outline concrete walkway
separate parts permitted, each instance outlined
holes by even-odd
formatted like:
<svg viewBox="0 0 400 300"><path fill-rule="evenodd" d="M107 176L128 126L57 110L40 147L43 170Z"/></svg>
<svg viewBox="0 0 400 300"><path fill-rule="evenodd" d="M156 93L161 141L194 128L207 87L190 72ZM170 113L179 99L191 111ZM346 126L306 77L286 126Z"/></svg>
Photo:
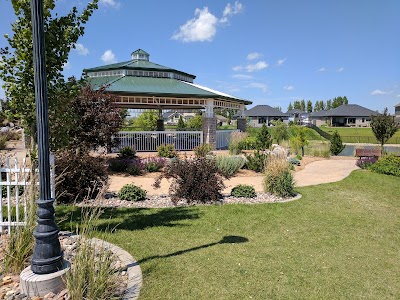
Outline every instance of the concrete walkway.
<svg viewBox="0 0 400 300"><path fill-rule="evenodd" d="M339 181L345 178L354 170L358 169L355 159L343 160L330 159L332 160L322 160L313 162L306 165L304 169L294 173L294 175L296 186L306 186ZM156 195L167 194L170 183L164 179L161 183L161 188L155 189L151 186L154 182L154 178L123 176L111 176L109 191L118 192L122 187L123 185L131 183L140 186L146 190L149 195ZM253 185L258 193L263 191L263 176L247 176L245 177L235 177L228 180L224 181L226 187L223 193L229 193L233 187L239 184L246 184Z"/></svg>

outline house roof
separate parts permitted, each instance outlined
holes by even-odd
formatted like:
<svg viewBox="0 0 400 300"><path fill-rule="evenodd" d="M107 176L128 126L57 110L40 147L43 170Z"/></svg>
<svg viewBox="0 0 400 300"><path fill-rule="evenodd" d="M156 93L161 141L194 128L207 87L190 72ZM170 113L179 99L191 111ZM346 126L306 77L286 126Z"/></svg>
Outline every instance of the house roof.
<svg viewBox="0 0 400 300"><path fill-rule="evenodd" d="M393 107L400 107L400 103L398 103L398 104Z"/></svg>
<svg viewBox="0 0 400 300"><path fill-rule="evenodd" d="M168 78L137 77L133 76L107 76L105 77L90 77L87 79L90 85L95 89L105 85L107 86L106 90L112 92L120 94L139 95L182 97L184 96L198 98L220 98L228 100L232 100L246 104L251 104L252 102L242 99L214 90L198 85L174 79Z"/></svg>
<svg viewBox="0 0 400 300"><path fill-rule="evenodd" d="M286 117L286 114L285 114L274 108L268 105L258 105L244 112L245 114L245 116L256 117L260 116L273 117Z"/></svg>
<svg viewBox="0 0 400 300"><path fill-rule="evenodd" d="M368 117L372 115L378 115L378 112L369 109L359 105L355 104L344 104L336 108L325 111L321 111L310 113L310 117Z"/></svg>
<svg viewBox="0 0 400 300"><path fill-rule="evenodd" d="M307 113L299 109L292 109L290 110L289 110L285 113L288 114L302 114Z"/></svg>

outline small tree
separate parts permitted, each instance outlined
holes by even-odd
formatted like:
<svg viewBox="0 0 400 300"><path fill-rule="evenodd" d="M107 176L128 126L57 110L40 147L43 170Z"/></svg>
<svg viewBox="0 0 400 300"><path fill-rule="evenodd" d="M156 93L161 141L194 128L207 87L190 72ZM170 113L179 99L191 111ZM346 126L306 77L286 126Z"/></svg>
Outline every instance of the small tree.
<svg viewBox="0 0 400 300"><path fill-rule="evenodd" d="M288 137L288 132L287 125L280 120L274 122L275 127L273 133L272 131L273 138L277 141L278 145L279 145L281 141L287 139Z"/></svg>
<svg viewBox="0 0 400 300"><path fill-rule="evenodd" d="M345 147L345 145L343 145L341 137L338 132L337 129L333 134L330 140L331 143L330 148L330 152L335 156L341 153Z"/></svg>
<svg viewBox="0 0 400 300"><path fill-rule="evenodd" d="M258 132L257 137L257 148L261 150L269 149L271 147L272 143L272 138L265 123L262 126L261 130Z"/></svg>
<svg viewBox="0 0 400 300"><path fill-rule="evenodd" d="M291 142L294 148L297 149L301 148L302 152L302 156L304 156L304 147L308 145L309 143L308 139L307 138L307 127L301 126L295 126L294 129L294 135L291 139Z"/></svg>
<svg viewBox="0 0 400 300"><path fill-rule="evenodd" d="M288 106L287 111L289 111L293 109L293 106L291 102L290 102Z"/></svg>
<svg viewBox="0 0 400 300"><path fill-rule="evenodd" d="M184 130L185 128L185 123L182 117L182 115L180 115L177 126L177 130L179 131L180 130Z"/></svg>
<svg viewBox="0 0 400 300"><path fill-rule="evenodd" d="M381 152L383 155L384 151L384 144L386 144L389 139L395 134L398 129L398 124L395 122L394 117L389 114L387 108L385 108L383 112L383 114L380 114L376 116L371 116L371 124L372 130L376 138L380 144L381 146Z"/></svg>

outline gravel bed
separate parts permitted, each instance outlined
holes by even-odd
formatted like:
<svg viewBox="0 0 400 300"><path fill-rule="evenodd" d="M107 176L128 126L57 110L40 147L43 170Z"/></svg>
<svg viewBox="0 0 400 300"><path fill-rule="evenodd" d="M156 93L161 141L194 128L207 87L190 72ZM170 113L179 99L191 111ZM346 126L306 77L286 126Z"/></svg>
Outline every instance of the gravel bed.
<svg viewBox="0 0 400 300"><path fill-rule="evenodd" d="M285 198L280 197L267 193L258 193L255 198L240 198L227 195L223 195L223 198L219 202L211 204L207 204L197 203L188 205L186 201L182 200L175 204L171 200L170 195L155 195L147 196L146 200L134 202L135 201L128 201L119 199L116 193L107 193L103 199L91 200L76 204L79 206L93 206L104 207L125 208L129 208L133 207L138 208L162 208L175 207L199 205L212 205L235 204L252 204L267 203L286 202L298 199L299 195L293 196L295 197Z"/></svg>

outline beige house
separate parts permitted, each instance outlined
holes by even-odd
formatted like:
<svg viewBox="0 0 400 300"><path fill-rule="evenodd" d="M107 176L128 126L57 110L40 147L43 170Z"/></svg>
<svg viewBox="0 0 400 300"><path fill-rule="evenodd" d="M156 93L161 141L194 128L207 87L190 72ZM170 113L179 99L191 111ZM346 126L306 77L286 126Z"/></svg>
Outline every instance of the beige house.
<svg viewBox="0 0 400 300"><path fill-rule="evenodd" d="M258 105L244 112L245 115L248 120L248 124L252 127L262 127L263 124L270 125L272 121L277 120L279 120L284 121L288 119L288 116L280 111L268 105Z"/></svg>
<svg viewBox="0 0 400 300"><path fill-rule="evenodd" d="M333 109L325 111L319 111L312 113L310 113L309 118L312 124L318 126L325 125L343 127L370 127L371 117L378 115L378 112L369 109L356 104L345 104Z"/></svg>

